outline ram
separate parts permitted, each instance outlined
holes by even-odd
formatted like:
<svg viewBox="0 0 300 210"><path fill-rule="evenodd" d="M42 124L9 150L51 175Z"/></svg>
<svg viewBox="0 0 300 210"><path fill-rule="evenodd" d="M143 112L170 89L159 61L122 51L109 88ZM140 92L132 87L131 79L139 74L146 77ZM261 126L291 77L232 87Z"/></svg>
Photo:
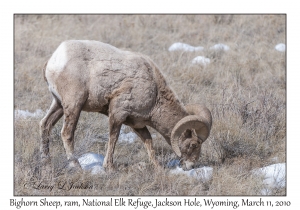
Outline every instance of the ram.
<svg viewBox="0 0 300 210"><path fill-rule="evenodd" d="M122 124L130 126L143 142L147 150L150 160L156 167L160 167L155 157L151 136L147 128L148 125L158 131L171 146L174 152L181 158L180 165L185 170L192 169L199 157L202 143L208 138L212 124L211 112L204 106L196 104L183 106L166 82L161 72L151 59L142 54L121 50L107 44L96 41L82 40L71 40L61 43L43 68L44 77L48 84L49 89L53 97L52 103L46 115L40 122L41 144L41 151L42 163L50 162L49 147L49 134L51 129L62 116L64 117L61 135L70 166L80 166L74 154L74 134L81 111L98 112L108 116L109 120L109 138L107 150L104 160L103 165L109 171L114 169L113 160L113 154Z"/></svg>

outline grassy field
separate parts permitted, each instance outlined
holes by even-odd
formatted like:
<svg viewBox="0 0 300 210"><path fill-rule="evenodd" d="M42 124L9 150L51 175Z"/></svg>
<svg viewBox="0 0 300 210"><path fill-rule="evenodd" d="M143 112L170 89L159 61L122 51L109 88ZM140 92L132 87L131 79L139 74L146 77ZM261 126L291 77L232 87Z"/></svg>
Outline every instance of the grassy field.
<svg viewBox="0 0 300 210"><path fill-rule="evenodd" d="M15 35L14 52L14 110L27 110L34 113L38 108L45 111L49 108L52 98L42 74L43 65L62 41L70 39L98 40L123 49L140 52L149 56L160 68L169 84L183 103L203 103L211 110L213 118L213 128L210 136L203 145L201 157L198 162L198 166L209 166L214 168L212 180L204 181L180 175L171 175L168 169L156 172L149 162L146 150L139 138L133 143L117 142L114 158L118 171L112 174L92 175L88 173L66 174L64 170L67 160L60 135L62 120L58 122L51 133L50 149L53 172L48 178L41 178L40 173L39 140L39 122L42 117L32 118L15 118L14 125L14 191L15 195L260 195L263 186L260 179L251 175L251 170L272 164L286 162L286 57L284 52L279 52L274 49L275 45L286 41L286 17L282 15L15 15L14 20ZM75 153L79 156L88 152L105 154L107 140L102 136L108 132L108 121L107 117L97 113L82 112L75 135ZM176 157L171 148L155 130L150 129L152 134L156 133L154 144L157 158L162 165ZM181 42L196 46L203 46L205 50L194 52L169 52L168 48L175 42ZM197 56L204 56L210 59L211 63L205 66L200 64L194 65L190 62ZM209 48L220 42L230 47L230 51L217 51ZM272 190L272 195L286 195L286 188ZM146 162L144 170L138 170L136 166L141 162ZM66 188L82 184L90 189ZM56 186L51 190L41 188L44 186ZM59 190L60 183L66 183L65 188ZM128 127L125 132L131 132Z"/></svg>

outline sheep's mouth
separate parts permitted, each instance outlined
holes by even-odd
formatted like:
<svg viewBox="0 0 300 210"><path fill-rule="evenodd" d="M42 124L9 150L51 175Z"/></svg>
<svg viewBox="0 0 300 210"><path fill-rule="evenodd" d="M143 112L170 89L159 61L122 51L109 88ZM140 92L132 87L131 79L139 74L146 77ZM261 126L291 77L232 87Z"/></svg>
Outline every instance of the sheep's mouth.
<svg viewBox="0 0 300 210"><path fill-rule="evenodd" d="M191 168L187 168L185 164L180 166L184 171L188 171L194 169L193 165Z"/></svg>
<svg viewBox="0 0 300 210"><path fill-rule="evenodd" d="M181 159L179 164L179 168L180 166L184 171L188 171L192 169L194 169L194 163L192 162Z"/></svg>

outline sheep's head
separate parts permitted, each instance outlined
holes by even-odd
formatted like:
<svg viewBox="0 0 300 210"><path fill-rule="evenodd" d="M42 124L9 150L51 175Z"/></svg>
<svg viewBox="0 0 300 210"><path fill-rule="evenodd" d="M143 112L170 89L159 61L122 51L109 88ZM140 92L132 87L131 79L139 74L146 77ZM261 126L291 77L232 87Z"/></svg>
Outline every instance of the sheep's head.
<svg viewBox="0 0 300 210"><path fill-rule="evenodd" d="M190 115L180 120L175 126L172 131L171 138L171 145L175 153L181 158L180 163L181 167L185 170L189 170L193 168L195 163L199 159L202 144L208 137L211 129L212 121L211 113L206 107L201 105L194 104L192 105L187 105L186 110Z"/></svg>

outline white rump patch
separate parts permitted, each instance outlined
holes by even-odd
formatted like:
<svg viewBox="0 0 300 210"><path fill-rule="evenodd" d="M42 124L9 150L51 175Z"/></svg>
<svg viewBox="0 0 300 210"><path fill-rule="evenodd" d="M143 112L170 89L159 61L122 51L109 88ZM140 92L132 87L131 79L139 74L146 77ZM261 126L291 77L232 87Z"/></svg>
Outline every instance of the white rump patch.
<svg viewBox="0 0 300 210"><path fill-rule="evenodd" d="M201 51L205 48L201 46L194 47L190 45L183 43L177 42L179 43L175 43L170 46L168 50L171 51L187 51L191 52L196 51Z"/></svg>
<svg viewBox="0 0 300 210"><path fill-rule="evenodd" d="M15 110L15 119L19 119L34 118L39 118L43 116L44 114L45 116L45 112L40 109L37 109L36 111L32 113L32 112L27 111L29 110Z"/></svg>
<svg viewBox="0 0 300 210"><path fill-rule="evenodd" d="M217 44L211 47L210 49L213 50L219 50L222 51L220 50L226 51L230 50L229 46L228 46L224 44L220 43L221 44Z"/></svg>
<svg viewBox="0 0 300 210"><path fill-rule="evenodd" d="M103 165L104 157L103 155L94 153L87 153L78 158L78 160L83 170L88 171L89 171L93 174L97 174L105 172L104 171Z"/></svg>
<svg viewBox="0 0 300 210"><path fill-rule="evenodd" d="M259 176L261 176L263 179L263 187L262 192L261 190L262 195L269 195L272 193L272 189L277 188L281 188L285 187L286 183L286 164L284 163L277 163L279 164L275 164L271 165L261 168L253 170L253 174Z"/></svg>
<svg viewBox="0 0 300 210"><path fill-rule="evenodd" d="M192 170L185 171L181 168L178 166L174 169L170 170L170 173L173 174L184 174L190 177L192 177L203 180L204 181L209 181L212 177L213 172L213 168L209 167L203 167L195 169L190 169Z"/></svg>
<svg viewBox="0 0 300 210"><path fill-rule="evenodd" d="M58 72L62 71L66 65L68 60L67 54L67 50L65 45L67 44L63 43L62 43L56 50L53 54L49 60L47 65L47 69L51 71Z"/></svg>
<svg viewBox="0 0 300 210"><path fill-rule="evenodd" d="M281 52L285 52L286 49L286 45L282 43L280 43L276 45L275 48L276 50Z"/></svg>
<svg viewBox="0 0 300 210"><path fill-rule="evenodd" d="M67 64L68 60L67 49L66 43L63 42L56 50L53 54L49 60L47 64L46 73L45 71L46 76L49 86L49 91L53 93L60 101L61 99L61 98L57 91L57 88L55 82L55 78L61 72L62 72Z"/></svg>
<svg viewBox="0 0 300 210"><path fill-rule="evenodd" d="M198 56L196 57L192 60L192 64L200 64L205 66L206 65L210 63L210 59L202 56Z"/></svg>

